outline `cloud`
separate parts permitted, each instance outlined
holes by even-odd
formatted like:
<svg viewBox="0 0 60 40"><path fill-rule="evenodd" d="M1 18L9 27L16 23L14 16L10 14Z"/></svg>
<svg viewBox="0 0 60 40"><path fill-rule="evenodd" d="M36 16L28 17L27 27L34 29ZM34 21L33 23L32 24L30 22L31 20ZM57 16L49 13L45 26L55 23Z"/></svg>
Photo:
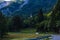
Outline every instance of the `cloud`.
<svg viewBox="0 0 60 40"><path fill-rule="evenodd" d="M25 1L23 0L0 0L0 2L7 1L15 1L13 2L20 1Z"/></svg>
<svg viewBox="0 0 60 40"><path fill-rule="evenodd" d="M7 1L17 1L15 0L0 0L0 2Z"/></svg>

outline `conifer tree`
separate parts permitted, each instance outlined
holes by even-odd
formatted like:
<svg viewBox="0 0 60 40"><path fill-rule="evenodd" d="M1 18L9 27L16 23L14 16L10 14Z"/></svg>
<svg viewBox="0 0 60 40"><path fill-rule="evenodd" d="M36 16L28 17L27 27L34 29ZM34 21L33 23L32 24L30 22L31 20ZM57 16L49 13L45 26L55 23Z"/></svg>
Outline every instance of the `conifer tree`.
<svg viewBox="0 0 60 40"><path fill-rule="evenodd" d="M60 19L60 0L57 0L57 2L54 8L53 9L51 14L49 27L50 27L50 31L57 31L55 30L59 31L57 30L58 28L56 26L56 21Z"/></svg>
<svg viewBox="0 0 60 40"><path fill-rule="evenodd" d="M43 12L42 8L41 8L38 13L38 21L41 22L44 20Z"/></svg>
<svg viewBox="0 0 60 40"><path fill-rule="evenodd" d="M6 19L3 15L1 11L0 12L0 38L1 38L5 37L3 36L6 35L7 31L6 23Z"/></svg>

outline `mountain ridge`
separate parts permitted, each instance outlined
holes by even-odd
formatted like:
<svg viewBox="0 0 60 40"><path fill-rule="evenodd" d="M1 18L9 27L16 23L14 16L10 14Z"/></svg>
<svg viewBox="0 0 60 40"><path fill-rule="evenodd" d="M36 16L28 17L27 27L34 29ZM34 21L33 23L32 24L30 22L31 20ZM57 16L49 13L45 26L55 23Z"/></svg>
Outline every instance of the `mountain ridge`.
<svg viewBox="0 0 60 40"><path fill-rule="evenodd" d="M20 9L20 6L25 2L23 2L20 4L16 2L12 2L7 8L6 6L6 9L2 9L2 12L5 13L6 16L8 13L8 12L6 12L8 8L9 10L9 14L10 13L12 13L8 15L16 15L14 14L19 15L28 15L33 14L33 15L37 13L40 7L41 8L42 8L44 13L47 12L52 9L52 8L56 2L56 0L37 0L39 1L35 0L29 0L27 4L25 5ZM16 11L17 10L19 11ZM15 12L16 12L16 13L15 14Z"/></svg>

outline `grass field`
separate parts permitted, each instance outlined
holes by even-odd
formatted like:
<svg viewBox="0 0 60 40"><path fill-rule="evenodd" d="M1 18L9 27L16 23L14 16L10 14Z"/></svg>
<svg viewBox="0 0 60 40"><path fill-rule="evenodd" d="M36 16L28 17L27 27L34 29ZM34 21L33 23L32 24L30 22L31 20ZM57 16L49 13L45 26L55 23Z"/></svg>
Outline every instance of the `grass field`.
<svg viewBox="0 0 60 40"><path fill-rule="evenodd" d="M12 40L24 40L30 38L35 38L39 36L44 36L49 34L39 34L31 33L33 34L29 33L9 33L9 38Z"/></svg>
<svg viewBox="0 0 60 40"><path fill-rule="evenodd" d="M8 38L11 40L24 40L28 38L35 38L39 36L43 36L48 34L40 33L42 34L36 34L36 30L34 29L25 29L20 32L9 32L8 34Z"/></svg>
<svg viewBox="0 0 60 40"><path fill-rule="evenodd" d="M36 29L23 29L25 30L21 30L20 32L9 32L8 35L9 39L14 40L25 40L27 38L34 38L38 36L40 36L35 34L36 33Z"/></svg>

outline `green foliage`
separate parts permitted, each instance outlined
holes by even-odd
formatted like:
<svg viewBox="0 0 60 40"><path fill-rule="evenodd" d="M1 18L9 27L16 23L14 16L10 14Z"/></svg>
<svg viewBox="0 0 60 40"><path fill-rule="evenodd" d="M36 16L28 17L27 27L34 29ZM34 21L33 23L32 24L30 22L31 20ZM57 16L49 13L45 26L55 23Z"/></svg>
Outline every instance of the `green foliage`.
<svg viewBox="0 0 60 40"><path fill-rule="evenodd" d="M60 27L60 21L57 21L56 26L56 27Z"/></svg>
<svg viewBox="0 0 60 40"><path fill-rule="evenodd" d="M13 16L11 21L11 25L10 30L13 31L20 31L22 28L22 22L23 24L22 20L23 21L20 16L16 15L17 16Z"/></svg>
<svg viewBox="0 0 60 40"><path fill-rule="evenodd" d="M38 13L38 22L42 22L44 19L43 11L42 8L41 8Z"/></svg>
<svg viewBox="0 0 60 40"><path fill-rule="evenodd" d="M24 21L25 24L29 24L30 22L30 20L26 19Z"/></svg>
<svg viewBox="0 0 60 40"><path fill-rule="evenodd" d="M0 38L2 38L7 34L7 30L6 19L2 13L1 11L0 13Z"/></svg>

